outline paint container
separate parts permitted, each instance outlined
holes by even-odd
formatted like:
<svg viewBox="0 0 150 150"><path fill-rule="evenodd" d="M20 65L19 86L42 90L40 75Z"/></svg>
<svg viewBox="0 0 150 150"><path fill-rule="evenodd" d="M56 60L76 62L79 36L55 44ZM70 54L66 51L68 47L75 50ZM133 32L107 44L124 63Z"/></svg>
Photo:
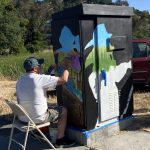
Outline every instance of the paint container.
<svg viewBox="0 0 150 150"><path fill-rule="evenodd" d="M58 128L52 127L49 128L50 138L50 140L54 145L56 142L58 130Z"/></svg>

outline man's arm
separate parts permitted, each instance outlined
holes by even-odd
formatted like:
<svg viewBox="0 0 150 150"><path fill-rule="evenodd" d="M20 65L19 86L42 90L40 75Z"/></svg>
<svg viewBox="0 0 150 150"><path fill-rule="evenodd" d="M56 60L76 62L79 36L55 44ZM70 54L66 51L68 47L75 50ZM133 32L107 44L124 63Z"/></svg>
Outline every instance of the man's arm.
<svg viewBox="0 0 150 150"><path fill-rule="evenodd" d="M57 85L61 85L65 84L68 80L69 72L68 70L64 70L63 75L60 77L59 78L57 84Z"/></svg>

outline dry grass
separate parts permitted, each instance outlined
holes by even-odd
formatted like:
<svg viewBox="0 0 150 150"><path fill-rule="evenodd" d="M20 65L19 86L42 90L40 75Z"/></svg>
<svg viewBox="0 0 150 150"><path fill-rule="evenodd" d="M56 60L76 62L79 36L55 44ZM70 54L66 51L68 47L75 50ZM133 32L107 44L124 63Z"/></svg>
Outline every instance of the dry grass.
<svg viewBox="0 0 150 150"><path fill-rule="evenodd" d="M4 81L0 81L0 115L4 115L12 113L11 112L11 111L7 105L6 106L5 99L13 100L16 100L16 89L15 91L16 85L16 81L12 81L2 80ZM48 103L52 103L52 104L56 103L56 97L54 96L55 97L51 97L48 99Z"/></svg>
<svg viewBox="0 0 150 150"><path fill-rule="evenodd" d="M3 115L7 114L11 112L8 106L6 105L5 100L5 99L16 100L15 91L16 81L7 81L3 80L5 81L0 81L0 114Z"/></svg>
<svg viewBox="0 0 150 150"><path fill-rule="evenodd" d="M150 87L148 87L149 89L137 91L134 94L134 114L135 118L133 124L129 129L130 130L140 130L148 132L150 132Z"/></svg>
<svg viewBox="0 0 150 150"><path fill-rule="evenodd" d="M134 107L135 111L133 112L138 113L143 113L150 112L150 91L146 91L148 92L135 92L134 95Z"/></svg>
<svg viewBox="0 0 150 150"><path fill-rule="evenodd" d="M134 111L135 119L132 126L128 129L131 130L141 130L150 132L150 89L144 92L139 91L134 93ZM17 100L16 99L15 91L16 81L7 81L3 80L5 81L0 81L0 115L4 115L12 113L11 112L7 105L5 103L5 99ZM56 97L50 97L48 101L50 103L56 103Z"/></svg>

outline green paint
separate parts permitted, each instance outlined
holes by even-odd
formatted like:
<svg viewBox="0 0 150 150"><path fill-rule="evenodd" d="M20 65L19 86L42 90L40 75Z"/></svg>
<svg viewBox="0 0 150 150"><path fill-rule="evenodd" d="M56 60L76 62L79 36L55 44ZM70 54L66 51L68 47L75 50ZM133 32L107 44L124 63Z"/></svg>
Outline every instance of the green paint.
<svg viewBox="0 0 150 150"><path fill-rule="evenodd" d="M85 64L85 68L91 64L95 65L93 67L93 72L96 72L96 68L97 66L99 71L103 69L103 68L107 71L109 71L110 66L116 66L116 61L113 56L113 53L112 52L108 52L106 51L106 47L101 47L97 49L98 51L98 56L99 60L97 62L96 57L97 59L96 54L96 48L94 47L86 59ZM111 46L110 49L111 50L115 48ZM98 63L99 61L99 65Z"/></svg>

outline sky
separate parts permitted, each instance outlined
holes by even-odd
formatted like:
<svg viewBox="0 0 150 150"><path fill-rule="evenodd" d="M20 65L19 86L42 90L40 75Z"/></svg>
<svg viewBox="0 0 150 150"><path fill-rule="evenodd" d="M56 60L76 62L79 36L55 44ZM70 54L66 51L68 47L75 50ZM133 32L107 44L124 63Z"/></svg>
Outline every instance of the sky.
<svg viewBox="0 0 150 150"><path fill-rule="evenodd" d="M130 7L134 7L134 8L142 11L147 10L150 12L150 0L127 0L129 4ZM114 2L117 0L112 0Z"/></svg>

